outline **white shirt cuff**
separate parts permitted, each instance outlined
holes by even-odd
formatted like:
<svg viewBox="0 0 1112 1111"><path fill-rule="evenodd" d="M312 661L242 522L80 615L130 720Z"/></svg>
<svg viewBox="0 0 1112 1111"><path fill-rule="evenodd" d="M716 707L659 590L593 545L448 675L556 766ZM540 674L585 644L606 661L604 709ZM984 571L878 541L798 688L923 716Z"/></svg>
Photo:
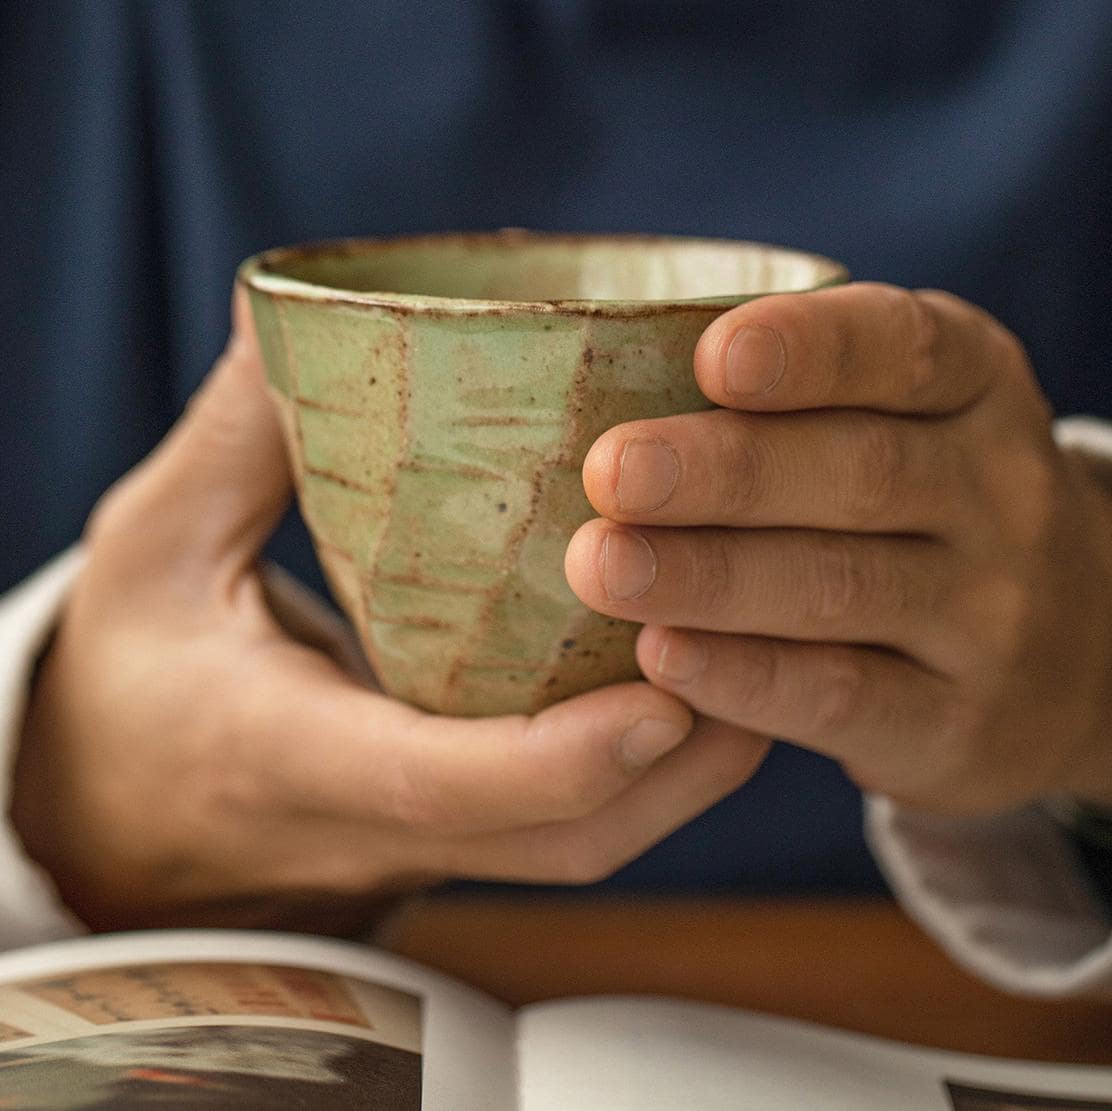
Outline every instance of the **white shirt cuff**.
<svg viewBox="0 0 1112 1111"><path fill-rule="evenodd" d="M1009 992L1050 997L1077 995L1112 998L1112 928L1107 915L1091 893L1081 860L1057 820L1038 803L1000 815L972 818L939 817L906 810L885 797L866 798L865 833L879 865L904 909L960 963L983 979ZM1112 425L1087 416L1058 420L1054 434L1060 445L1112 464Z"/></svg>
<svg viewBox="0 0 1112 1111"><path fill-rule="evenodd" d="M1089 890L1079 859L1064 831L1051 815L1036 804L992 817L950 818L907 811L887 799L872 796L866 800L866 834L883 872L904 909L957 961L984 980L1010 992L1056 998L1072 995L1112 997L1112 936L1107 918Z"/></svg>
<svg viewBox="0 0 1112 1111"><path fill-rule="evenodd" d="M63 603L80 568L82 552L74 548L51 562L0 600L0 796L4 804L4 817L0 824L0 950L88 933L82 923L64 906L48 874L29 858L10 820L12 771L26 710L35 665L52 632Z"/></svg>

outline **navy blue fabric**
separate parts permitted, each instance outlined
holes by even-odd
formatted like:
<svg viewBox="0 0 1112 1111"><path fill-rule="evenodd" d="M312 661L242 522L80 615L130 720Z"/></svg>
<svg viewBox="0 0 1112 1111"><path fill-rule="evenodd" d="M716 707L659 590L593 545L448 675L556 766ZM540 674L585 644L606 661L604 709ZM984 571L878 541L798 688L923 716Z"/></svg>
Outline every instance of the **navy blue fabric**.
<svg viewBox="0 0 1112 1111"><path fill-rule="evenodd" d="M1112 259L1108 199L1112 192L1112 5L1103 0L906 0L765 0L454 0L450 2L122 0L0 6L0 337L4 371L0 429L0 588L18 580L75 537L97 494L157 442L224 342L230 281L239 259L266 246L322 237L520 225L544 228L680 232L790 243L844 259L856 276L951 289L994 311L1023 338L1057 411L1112 415ZM756 890L870 890L881 884L860 837L858 796L830 762L781 746L750 785L616 878L616 884ZM321 583L302 529L291 519L271 548L309 582Z"/></svg>

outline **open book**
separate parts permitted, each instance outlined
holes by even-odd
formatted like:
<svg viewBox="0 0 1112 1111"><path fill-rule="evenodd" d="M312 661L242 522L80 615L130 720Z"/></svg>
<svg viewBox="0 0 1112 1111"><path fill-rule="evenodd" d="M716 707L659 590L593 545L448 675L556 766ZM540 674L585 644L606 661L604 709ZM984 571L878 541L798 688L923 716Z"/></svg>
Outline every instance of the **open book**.
<svg viewBox="0 0 1112 1111"><path fill-rule="evenodd" d="M726 1111L817 1111L980 1111L1112 1109L1112 1069L1017 1063L916 1048L717 1006L650 998L601 998L537 1004L514 1013L496 1001L422 967L357 945L302 937L226 931L188 931L120 935L53 944L0 956L0 1107L37 1109L250 1108L374 1109L378 1111Z"/></svg>

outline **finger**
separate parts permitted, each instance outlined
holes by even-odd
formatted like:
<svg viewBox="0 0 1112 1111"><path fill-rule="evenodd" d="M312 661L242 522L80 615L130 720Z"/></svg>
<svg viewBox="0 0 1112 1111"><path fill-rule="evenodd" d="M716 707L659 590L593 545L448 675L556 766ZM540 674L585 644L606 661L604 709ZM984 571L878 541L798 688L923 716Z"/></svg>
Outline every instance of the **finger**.
<svg viewBox="0 0 1112 1111"><path fill-rule="evenodd" d="M222 566L230 576L252 563L286 508L291 490L291 480L277 415L266 388L259 350L244 294L236 290L234 330L228 346L174 428L149 458L114 490L99 511L98 533L122 534L129 574L140 576L155 570L161 578L175 571L209 581L214 566Z"/></svg>
<svg viewBox="0 0 1112 1111"><path fill-rule="evenodd" d="M800 527L868 532L939 533L953 529L966 469L944 428L916 420L857 410L829 413L756 414L719 410L627 423L609 430L591 447L584 464L584 488L597 512L615 521L675 526Z"/></svg>
<svg viewBox="0 0 1112 1111"><path fill-rule="evenodd" d="M277 797L306 810L339 819L376 820L410 832L436 836L481 832L571 818L592 812L641 777L649 767L684 741L692 726L691 712L677 699L644 683L629 683L600 689L555 705L530 718L521 715L484 719L456 719L434 716L358 688L327 671L321 658L302 649L308 658L295 664L301 674L276 677L263 698L245 708L252 734L264 742L270 755L254 752L254 761L268 770ZM261 663L273 674L278 671L272 660ZM277 687L296 691L296 698L281 694Z"/></svg>
<svg viewBox="0 0 1112 1111"><path fill-rule="evenodd" d="M847 407L926 415L958 412L978 401L1004 373L1031 379L1024 353L1012 334L985 312L951 295L934 291L912 292L885 284L857 283L814 292L766 296L737 307L714 321L701 337L695 355L695 375L704 393L719 405L746 410L771 411Z"/></svg>
<svg viewBox="0 0 1112 1111"><path fill-rule="evenodd" d="M703 714L798 743L832 757L874 767L892 763L893 737L914 746L920 738L939 733L949 682L903 658L878 649L713 634L651 626L641 631L637 647L638 661L647 678L681 698Z"/></svg>
<svg viewBox="0 0 1112 1111"><path fill-rule="evenodd" d="M687 742L651 769L640 781L599 811L578 820L483 837L458 840L440 847L444 873L484 879L581 885L603 879L740 787L752 776L768 752L769 739L721 722L700 718Z"/></svg>
<svg viewBox="0 0 1112 1111"><path fill-rule="evenodd" d="M565 564L566 578L579 599L598 612L636 622L804 640L864 642L910 650L930 646L945 585L938 566L940 546L925 540L802 530L763 530L632 528L596 519L579 528L568 548Z"/></svg>

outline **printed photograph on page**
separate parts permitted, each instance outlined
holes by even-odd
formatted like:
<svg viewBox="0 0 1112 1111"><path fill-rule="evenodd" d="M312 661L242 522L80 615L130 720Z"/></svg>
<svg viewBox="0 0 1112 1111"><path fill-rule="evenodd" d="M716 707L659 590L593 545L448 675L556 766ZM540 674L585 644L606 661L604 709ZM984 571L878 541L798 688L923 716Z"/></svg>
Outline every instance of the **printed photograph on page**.
<svg viewBox="0 0 1112 1111"><path fill-rule="evenodd" d="M289 966L219 962L184 962L99 969L46 977L0 987L0 1014L5 1015L0 1052L0 1107L139 1110L151 1107L214 1107L241 1109L281 1106L309 1106L325 1110L381 1106L416 1111L421 1103L421 1003L417 996L351 978Z"/></svg>

